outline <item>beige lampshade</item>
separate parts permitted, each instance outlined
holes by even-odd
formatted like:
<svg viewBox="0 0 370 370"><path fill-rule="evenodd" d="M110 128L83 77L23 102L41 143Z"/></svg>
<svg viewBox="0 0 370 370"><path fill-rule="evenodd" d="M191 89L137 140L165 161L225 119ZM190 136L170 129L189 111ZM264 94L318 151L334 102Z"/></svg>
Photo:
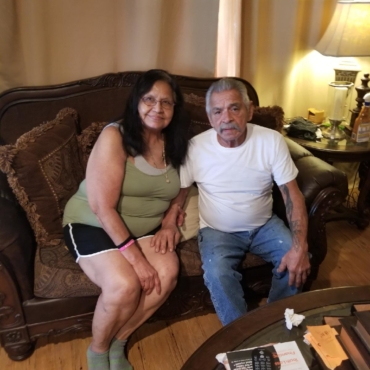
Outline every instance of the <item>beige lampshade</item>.
<svg viewBox="0 0 370 370"><path fill-rule="evenodd" d="M334 56L338 57L345 56L357 57L364 56L370 56L370 1L359 1L339 0L337 4L333 17L325 33L317 45L315 49L325 56Z"/></svg>

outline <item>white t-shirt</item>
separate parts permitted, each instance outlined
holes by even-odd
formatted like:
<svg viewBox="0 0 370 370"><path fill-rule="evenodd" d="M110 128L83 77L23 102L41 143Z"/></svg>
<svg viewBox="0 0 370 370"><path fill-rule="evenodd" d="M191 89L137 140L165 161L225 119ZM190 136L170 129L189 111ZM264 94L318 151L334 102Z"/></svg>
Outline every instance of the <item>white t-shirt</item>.
<svg viewBox="0 0 370 370"><path fill-rule="evenodd" d="M217 139L217 131L211 129L196 136L190 141L188 156L180 171L181 188L189 187L194 182L198 184L199 194L200 228L207 226L225 232L250 231L265 224L272 215L272 192L273 180L279 185L287 183L296 178L298 171L292 160L287 146L281 134L276 131L248 123L246 141L241 145L234 148L227 148L220 145Z"/></svg>

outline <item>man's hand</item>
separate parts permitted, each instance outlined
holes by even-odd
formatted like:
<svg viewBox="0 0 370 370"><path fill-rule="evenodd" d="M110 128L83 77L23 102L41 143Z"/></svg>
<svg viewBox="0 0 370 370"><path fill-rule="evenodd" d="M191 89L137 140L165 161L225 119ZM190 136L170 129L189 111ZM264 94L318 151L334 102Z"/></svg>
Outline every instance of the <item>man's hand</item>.
<svg viewBox="0 0 370 370"><path fill-rule="evenodd" d="M161 228L154 236L151 240L151 247L155 247L155 252L164 254L168 251L173 252L176 248L176 246L179 242L181 235L176 225L166 225Z"/></svg>
<svg viewBox="0 0 370 370"><path fill-rule="evenodd" d="M285 271L287 268L289 272L289 285L292 286L294 285L298 288L306 282L307 278L310 273L310 265L309 256L307 252L301 249L297 249L292 247L285 255L282 259L280 264L277 270L278 273Z"/></svg>

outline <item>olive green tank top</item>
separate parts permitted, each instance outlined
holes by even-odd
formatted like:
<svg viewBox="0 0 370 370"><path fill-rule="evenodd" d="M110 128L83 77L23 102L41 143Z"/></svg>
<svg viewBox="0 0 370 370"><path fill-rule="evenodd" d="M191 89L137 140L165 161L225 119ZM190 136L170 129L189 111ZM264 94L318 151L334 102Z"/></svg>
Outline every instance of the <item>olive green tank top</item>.
<svg viewBox="0 0 370 370"><path fill-rule="evenodd" d="M180 187L180 183L178 172L171 166L167 166L167 176L170 182L166 182L164 169L159 171L161 174L150 175L141 171L133 164L128 159L126 162L125 175L117 208L117 210L132 235L136 237L144 235L161 225L164 213L169 206L171 200L178 194ZM69 223L79 223L98 227L102 227L97 218L89 206L87 198L86 187L86 179L80 185L78 191L68 202L64 211L63 226Z"/></svg>

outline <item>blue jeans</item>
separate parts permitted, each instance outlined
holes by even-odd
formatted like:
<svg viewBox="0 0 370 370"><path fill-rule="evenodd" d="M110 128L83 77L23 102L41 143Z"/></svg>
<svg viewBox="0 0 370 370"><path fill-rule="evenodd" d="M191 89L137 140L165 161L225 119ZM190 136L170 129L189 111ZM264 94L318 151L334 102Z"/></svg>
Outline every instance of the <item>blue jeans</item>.
<svg viewBox="0 0 370 370"><path fill-rule="evenodd" d="M292 238L290 232L281 219L274 215L265 225L251 231L227 233L206 227L199 230L198 241L204 272L204 280L208 289L217 314L223 325L227 324L241 316L247 312L247 307L241 282L242 276L238 269L247 252L250 252L273 264L273 271L272 285L267 302L271 302L295 294L302 290L288 284L289 278L288 270L280 273L276 271L280 264L282 257L290 250L292 243Z"/></svg>

